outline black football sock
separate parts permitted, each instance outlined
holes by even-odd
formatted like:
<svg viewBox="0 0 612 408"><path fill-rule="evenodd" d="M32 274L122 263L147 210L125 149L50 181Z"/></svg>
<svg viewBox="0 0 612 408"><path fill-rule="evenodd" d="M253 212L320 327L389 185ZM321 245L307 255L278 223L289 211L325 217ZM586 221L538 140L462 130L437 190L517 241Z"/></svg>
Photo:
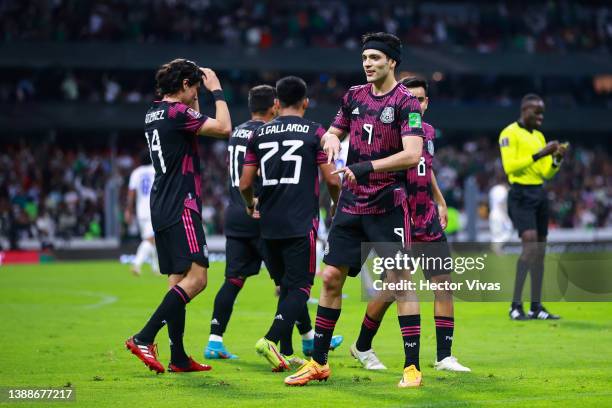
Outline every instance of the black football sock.
<svg viewBox="0 0 612 408"><path fill-rule="evenodd" d="M529 263L519 258L517 262L516 271L515 283L512 306L515 307L522 303L522 294L523 288L529 268Z"/></svg>
<svg viewBox="0 0 612 408"><path fill-rule="evenodd" d="M447 357L451 356L451 351L453 338L454 326L454 317L438 316L434 316L436 330L437 352L437 360L438 362Z"/></svg>
<svg viewBox="0 0 612 408"><path fill-rule="evenodd" d="M293 352L292 336L293 328L287 332L282 334L281 338L280 339L280 351L282 355L288 356L292 355L294 351Z"/></svg>
<svg viewBox="0 0 612 408"><path fill-rule="evenodd" d="M180 287L174 285L167 293L161 303L141 331L135 335L136 339L140 342L148 344L153 343L155 337L161 328L176 314L182 309L184 310L185 304L191 300Z"/></svg>
<svg viewBox="0 0 612 408"><path fill-rule="evenodd" d="M420 315L405 315L403 316L398 316L399 323L404 345L405 357L405 361L404 368L414 364L419 371L420 369L419 361L420 339Z"/></svg>
<svg viewBox="0 0 612 408"><path fill-rule="evenodd" d="M372 349L372 341L377 332L380 325L380 322L373 319L369 317L366 312L363 320L359 336L357 340L356 345L357 350L363 352Z"/></svg>
<svg viewBox="0 0 612 408"><path fill-rule="evenodd" d="M295 322L302 311L305 304L306 304L308 297L306 293L299 289L289 289L284 299L279 302L278 308L273 322L265 338L275 343L276 343L285 335L290 334L293 329Z"/></svg>
<svg viewBox="0 0 612 408"><path fill-rule="evenodd" d="M317 311L317 315L315 323L315 329L314 348L312 358L318 363L322 365L326 364L330 345L336 323L338 320L342 309L335 309L324 307L319 305Z"/></svg>
<svg viewBox="0 0 612 408"><path fill-rule="evenodd" d="M169 319L167 324L170 343L171 359L172 364L182 367L187 367L189 362L188 357L184 349L183 340L185 326L186 304L185 302L182 308L180 309ZM187 295L179 286L175 286L176 289L181 291L187 300L188 299Z"/></svg>
<svg viewBox="0 0 612 408"><path fill-rule="evenodd" d="M531 278L531 311L539 310L541 306L541 300L543 280L544 268L544 260L537 260L533 265L530 272Z"/></svg>
<svg viewBox="0 0 612 408"><path fill-rule="evenodd" d="M293 327L287 332L282 334L280 340L280 350L281 354L288 355L292 355L293 353L292 337ZM281 287L279 293L279 299L278 299L276 315L280 314L280 304L284 301L287 296L288 291L286 287Z"/></svg>
<svg viewBox="0 0 612 408"><path fill-rule="evenodd" d="M229 278L224 281L215 298L213 311L210 328L210 334L214 335L223 336L232 313L235 300L244 284L246 280L238 278Z"/></svg>
<svg viewBox="0 0 612 408"><path fill-rule="evenodd" d="M312 325L307 304L306 304L303 309L296 322L296 325L300 334L300 335L304 335L312 330Z"/></svg>

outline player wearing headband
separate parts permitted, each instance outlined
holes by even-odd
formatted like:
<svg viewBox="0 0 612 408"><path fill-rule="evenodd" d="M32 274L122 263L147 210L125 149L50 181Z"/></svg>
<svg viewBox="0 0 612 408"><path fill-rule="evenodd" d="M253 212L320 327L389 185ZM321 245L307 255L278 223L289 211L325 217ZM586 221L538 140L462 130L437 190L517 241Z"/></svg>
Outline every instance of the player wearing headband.
<svg viewBox="0 0 612 408"><path fill-rule="evenodd" d="M285 379L286 385L303 385L313 380L326 380L330 375L327 354L336 323L340 315L342 290L346 276L357 276L363 262L361 251L361 243L388 243L376 246L376 253L382 257L393 256L402 250L410 233L410 217L408 212L405 170L418 164L423 146L423 134L420 106L417 99L395 79L394 70L401 60L401 42L396 36L386 33L369 33L362 38L362 64L368 83L350 88L343 98L341 106L333 123L323 137L321 143L330 163L338 157L341 139L350 134L349 149L346 166L336 171L345 175L337 211L330 230L322 275L323 285L321 290L315 325L315 341L313 358L293 375ZM398 300L398 313L406 357L404 375L399 385L403 387L420 385L420 374L413 336L419 329L419 316L413 313L414 303Z"/></svg>

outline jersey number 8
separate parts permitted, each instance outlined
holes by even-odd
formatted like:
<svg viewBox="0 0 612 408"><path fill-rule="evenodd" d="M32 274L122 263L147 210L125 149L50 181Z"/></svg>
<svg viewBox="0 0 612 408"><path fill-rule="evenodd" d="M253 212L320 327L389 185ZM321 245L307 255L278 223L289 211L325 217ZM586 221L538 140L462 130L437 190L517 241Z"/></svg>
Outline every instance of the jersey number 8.
<svg viewBox="0 0 612 408"><path fill-rule="evenodd" d="M421 157L417 167L417 175L420 176L425 176L426 174L426 167L425 158L423 157Z"/></svg>

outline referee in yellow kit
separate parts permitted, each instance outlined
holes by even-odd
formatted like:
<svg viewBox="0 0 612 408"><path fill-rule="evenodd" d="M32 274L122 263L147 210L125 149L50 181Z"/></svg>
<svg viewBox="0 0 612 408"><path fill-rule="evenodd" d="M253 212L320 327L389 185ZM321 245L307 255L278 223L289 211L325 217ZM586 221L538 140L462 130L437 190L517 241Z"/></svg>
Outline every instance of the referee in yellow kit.
<svg viewBox="0 0 612 408"><path fill-rule="evenodd" d="M567 148L567 144L559 144L558 140L547 143L542 133L538 130L542 125L545 107L542 98L534 94L527 94L522 98L520 119L502 130L499 140L502 162L511 187L508 196L508 212L515 228L518 232L522 242L522 252L517 263L517 270L514 293L509 315L512 320L542 319L540 320L559 319L559 316L549 313L540 302L544 269L545 244L548 231L549 208L546 192L543 187L544 180L551 179L558 171ZM526 316L522 306L522 291L528 271L531 276L531 308Z"/></svg>

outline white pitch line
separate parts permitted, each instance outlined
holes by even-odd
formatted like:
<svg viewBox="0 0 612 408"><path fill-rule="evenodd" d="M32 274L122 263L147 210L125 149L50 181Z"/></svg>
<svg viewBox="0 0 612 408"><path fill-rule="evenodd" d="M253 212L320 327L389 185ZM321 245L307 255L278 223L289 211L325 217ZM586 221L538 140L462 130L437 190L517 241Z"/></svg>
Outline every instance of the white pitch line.
<svg viewBox="0 0 612 408"><path fill-rule="evenodd" d="M99 292L94 292L80 291L75 293L81 295L100 298L100 301L94 303L81 306L82 308L87 309L95 309L99 308L115 303L118 299L118 297L111 295Z"/></svg>

